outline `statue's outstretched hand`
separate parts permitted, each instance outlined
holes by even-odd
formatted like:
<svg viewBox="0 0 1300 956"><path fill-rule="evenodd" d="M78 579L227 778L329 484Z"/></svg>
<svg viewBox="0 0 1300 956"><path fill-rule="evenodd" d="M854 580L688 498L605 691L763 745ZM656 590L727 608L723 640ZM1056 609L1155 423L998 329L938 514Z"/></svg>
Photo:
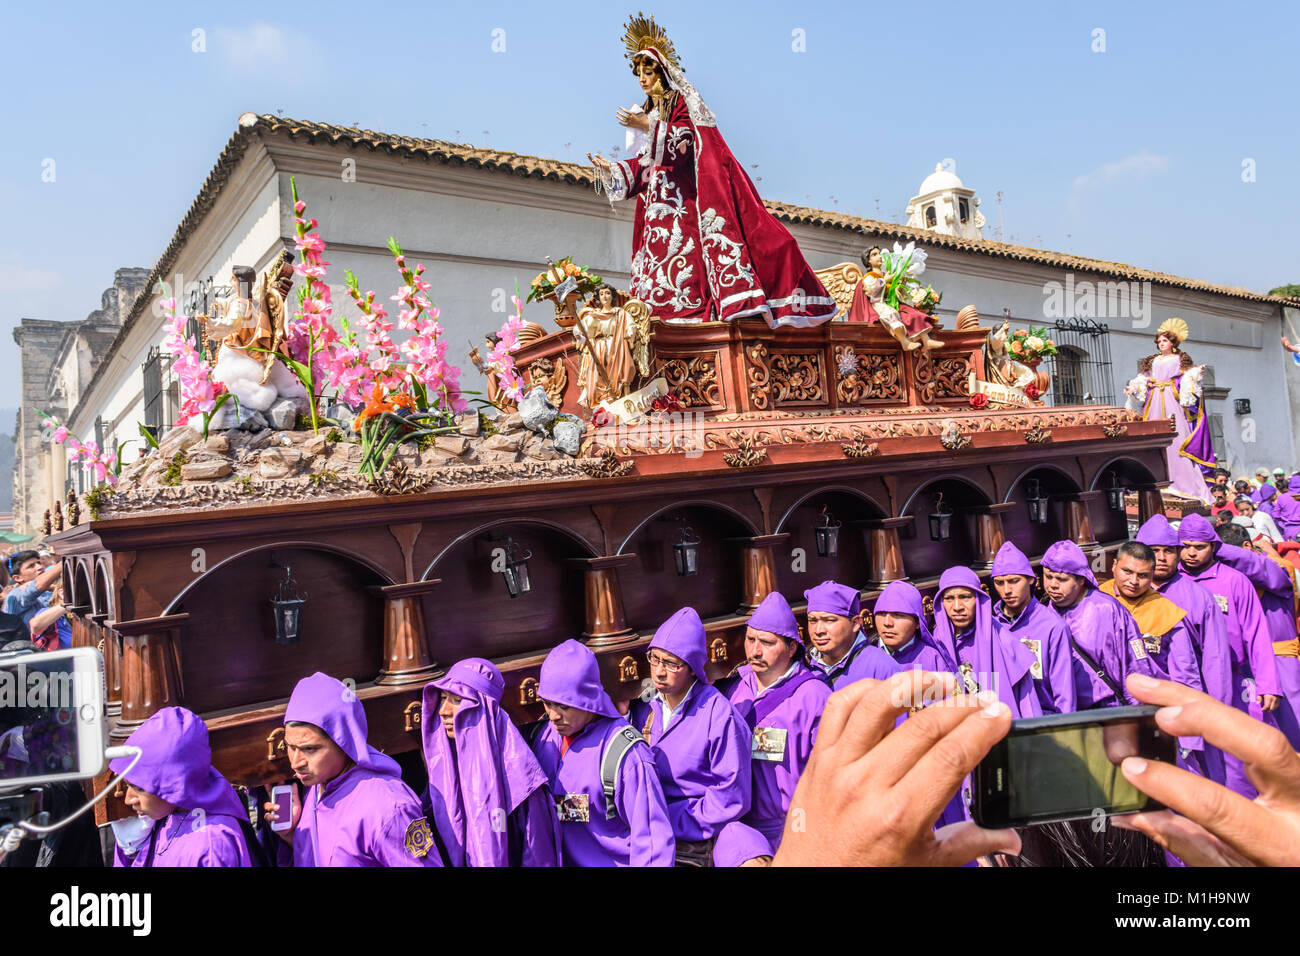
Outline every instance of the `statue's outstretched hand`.
<svg viewBox="0 0 1300 956"><path fill-rule="evenodd" d="M595 154L588 153L587 155L590 162L599 169L608 170L611 165L609 161L599 153Z"/></svg>
<svg viewBox="0 0 1300 956"><path fill-rule="evenodd" d="M636 112L620 107L617 111L617 120L621 126L640 130L648 133L651 125L649 115L643 112Z"/></svg>

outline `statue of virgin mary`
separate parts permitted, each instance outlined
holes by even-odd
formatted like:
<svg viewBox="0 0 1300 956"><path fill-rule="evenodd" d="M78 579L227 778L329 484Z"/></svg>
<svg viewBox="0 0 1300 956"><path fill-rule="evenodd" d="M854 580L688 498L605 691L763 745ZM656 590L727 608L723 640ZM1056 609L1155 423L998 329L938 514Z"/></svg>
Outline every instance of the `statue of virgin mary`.
<svg viewBox="0 0 1300 956"><path fill-rule="evenodd" d="M793 237L767 210L748 175L730 151L717 128L716 119L693 86L684 77L671 42L651 18L637 17L626 24L625 43L632 67L647 98L640 111L619 109L619 123L645 136L638 158L614 163L600 155L588 155L611 202L636 198L631 295L647 304L655 316L665 321L726 321L761 314L771 326L813 326L831 319L837 306L802 255Z"/></svg>

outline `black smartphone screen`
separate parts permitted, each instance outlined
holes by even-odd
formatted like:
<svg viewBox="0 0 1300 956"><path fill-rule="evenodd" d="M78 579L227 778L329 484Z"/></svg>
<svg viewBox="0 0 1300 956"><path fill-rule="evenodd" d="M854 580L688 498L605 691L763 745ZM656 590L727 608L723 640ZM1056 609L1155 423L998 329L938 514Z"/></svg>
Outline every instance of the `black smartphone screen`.
<svg viewBox="0 0 1300 956"><path fill-rule="evenodd" d="M973 780L975 796L974 819L983 827L1002 827L1091 818L1099 813L1118 814L1161 808L1157 803L1130 784L1118 767L1126 756L1137 756L1174 763L1178 742L1154 723L1155 707L1117 708L1013 721L1010 733L994 747L976 769Z"/></svg>

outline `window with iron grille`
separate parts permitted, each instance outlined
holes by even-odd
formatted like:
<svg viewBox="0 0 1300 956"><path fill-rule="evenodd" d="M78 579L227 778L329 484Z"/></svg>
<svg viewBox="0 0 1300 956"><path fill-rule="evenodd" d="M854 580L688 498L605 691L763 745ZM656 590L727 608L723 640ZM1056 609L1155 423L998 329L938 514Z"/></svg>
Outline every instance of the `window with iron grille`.
<svg viewBox="0 0 1300 956"><path fill-rule="evenodd" d="M143 381L144 425L157 435L166 423L169 416L164 397L164 374L170 364L170 357L162 353L159 347L155 346L149 350L146 362L142 365Z"/></svg>
<svg viewBox="0 0 1300 956"><path fill-rule="evenodd" d="M1058 354L1052 357L1052 388L1050 394L1054 405L1115 404L1114 383L1109 341L1109 327L1090 319L1073 317L1058 320L1053 327Z"/></svg>

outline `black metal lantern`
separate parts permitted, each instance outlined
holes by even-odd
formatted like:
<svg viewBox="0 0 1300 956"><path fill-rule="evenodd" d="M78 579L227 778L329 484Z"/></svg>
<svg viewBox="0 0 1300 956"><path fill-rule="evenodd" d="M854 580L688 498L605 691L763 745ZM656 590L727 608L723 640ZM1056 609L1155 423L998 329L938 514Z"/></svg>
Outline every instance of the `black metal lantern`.
<svg viewBox="0 0 1300 956"><path fill-rule="evenodd" d="M1127 490L1120 481L1117 473L1112 472L1110 485L1106 491L1109 509L1113 511L1122 511L1125 507L1125 497Z"/></svg>
<svg viewBox="0 0 1300 956"><path fill-rule="evenodd" d="M700 540L694 537L693 530L682 523L680 540L673 545L674 557L676 572L679 576L692 576L698 574L698 560Z"/></svg>
<svg viewBox="0 0 1300 956"><path fill-rule="evenodd" d="M836 557L838 553L838 536L842 523L835 519L833 515L823 508L822 516L822 524L815 528L816 549L819 557Z"/></svg>
<svg viewBox="0 0 1300 956"><path fill-rule="evenodd" d="M527 562L532 556L530 551L516 552L512 538L507 536L506 543L505 565L502 572L510 598L515 598L530 591L531 585L528 566Z"/></svg>
<svg viewBox="0 0 1300 956"><path fill-rule="evenodd" d="M936 497L934 511L929 515L930 537L933 541L948 541L951 534L951 521L952 513L951 509L944 505L942 493L938 493Z"/></svg>
<svg viewBox="0 0 1300 956"><path fill-rule="evenodd" d="M1236 414L1241 415L1251 414L1251 400L1247 398L1234 399L1234 410Z"/></svg>
<svg viewBox="0 0 1300 956"><path fill-rule="evenodd" d="M1048 520L1048 507L1049 499L1042 495L1040 483L1037 479L1031 479L1026 482L1027 499L1030 520L1034 523L1045 524Z"/></svg>
<svg viewBox="0 0 1300 956"><path fill-rule="evenodd" d="M292 578L291 567L285 566L285 580L280 582L277 597L272 600L275 630L275 642L279 645L295 644L300 641L302 608L305 603L305 596L298 592L296 581Z"/></svg>

